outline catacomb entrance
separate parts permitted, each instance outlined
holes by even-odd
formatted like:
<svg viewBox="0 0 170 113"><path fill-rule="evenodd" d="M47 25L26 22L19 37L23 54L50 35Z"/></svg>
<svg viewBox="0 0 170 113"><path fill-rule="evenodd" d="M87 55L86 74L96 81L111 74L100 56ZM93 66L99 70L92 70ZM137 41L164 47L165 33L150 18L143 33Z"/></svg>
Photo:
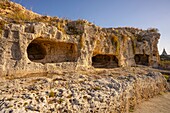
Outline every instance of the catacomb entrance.
<svg viewBox="0 0 170 113"><path fill-rule="evenodd" d="M61 42L53 41L55 40L50 40L42 38L38 38L34 40L29 44L29 45L27 49L28 58L32 61L34 62L45 63L53 63L70 62L76 62L78 58L78 54L77 45L72 43Z"/></svg>
<svg viewBox="0 0 170 113"><path fill-rule="evenodd" d="M148 66L149 62L149 55L141 54L136 54L135 57L135 61L137 65L144 65Z"/></svg>
<svg viewBox="0 0 170 113"><path fill-rule="evenodd" d="M113 68L118 67L118 58L117 60L116 56L112 55L105 55L99 54L97 55L92 57L92 66L96 68Z"/></svg>

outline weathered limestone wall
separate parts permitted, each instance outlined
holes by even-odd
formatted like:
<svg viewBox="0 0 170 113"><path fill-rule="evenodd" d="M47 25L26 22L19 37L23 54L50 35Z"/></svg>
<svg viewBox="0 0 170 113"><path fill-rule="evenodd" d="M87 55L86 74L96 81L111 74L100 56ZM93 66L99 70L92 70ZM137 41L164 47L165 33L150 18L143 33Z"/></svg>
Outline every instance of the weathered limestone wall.
<svg viewBox="0 0 170 113"><path fill-rule="evenodd" d="M158 41L160 34L152 30L143 30L132 28L101 28L90 23L84 20L77 21L69 21L63 25L63 30L51 25L45 23L37 22L29 22L21 24L6 24L2 33L0 40L0 69L1 75L7 75L22 74L45 72L51 72L55 71L59 69L66 69L71 70L76 69L93 67L102 68L109 68L129 66L135 66L136 64L152 66L157 67L159 60L159 56L157 46Z"/></svg>

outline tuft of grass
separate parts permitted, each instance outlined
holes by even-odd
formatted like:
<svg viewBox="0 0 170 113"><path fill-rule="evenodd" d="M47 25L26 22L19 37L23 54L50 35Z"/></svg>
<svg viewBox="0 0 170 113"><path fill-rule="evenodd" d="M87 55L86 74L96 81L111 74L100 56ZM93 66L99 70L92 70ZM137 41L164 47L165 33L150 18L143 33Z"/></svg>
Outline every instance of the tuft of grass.
<svg viewBox="0 0 170 113"><path fill-rule="evenodd" d="M91 89L94 89L95 91L100 90L101 90L101 87L97 86L96 86Z"/></svg>
<svg viewBox="0 0 170 113"><path fill-rule="evenodd" d="M25 106L29 104L26 102L22 105Z"/></svg>
<svg viewBox="0 0 170 113"><path fill-rule="evenodd" d="M169 77L169 75L165 75L163 76L167 79L165 80L169 80L170 75Z"/></svg>
<svg viewBox="0 0 170 113"><path fill-rule="evenodd" d="M7 101L11 101L15 99L12 98L8 98Z"/></svg>
<svg viewBox="0 0 170 113"><path fill-rule="evenodd" d="M83 88L78 89L81 91L85 91L87 89Z"/></svg>
<svg viewBox="0 0 170 113"><path fill-rule="evenodd" d="M159 95L164 95L166 93L162 92L159 92Z"/></svg>
<svg viewBox="0 0 170 113"><path fill-rule="evenodd" d="M54 102L55 101L52 100L48 101L48 104L53 104Z"/></svg>
<svg viewBox="0 0 170 113"><path fill-rule="evenodd" d="M129 112L134 112L134 107L132 105L129 109Z"/></svg>
<svg viewBox="0 0 170 113"><path fill-rule="evenodd" d="M14 106L12 105L8 105L7 108L12 108Z"/></svg>
<svg viewBox="0 0 170 113"><path fill-rule="evenodd" d="M83 99L87 100L89 98L87 96L83 96Z"/></svg>
<svg viewBox="0 0 170 113"><path fill-rule="evenodd" d="M64 102L64 99L60 98L60 100L59 98L57 102L59 103L57 104L62 104L60 103Z"/></svg>
<svg viewBox="0 0 170 113"><path fill-rule="evenodd" d="M49 97L54 97L55 96L55 92L51 91L50 90Z"/></svg>
<svg viewBox="0 0 170 113"><path fill-rule="evenodd" d="M66 97L69 98L70 98L74 95L71 94Z"/></svg>

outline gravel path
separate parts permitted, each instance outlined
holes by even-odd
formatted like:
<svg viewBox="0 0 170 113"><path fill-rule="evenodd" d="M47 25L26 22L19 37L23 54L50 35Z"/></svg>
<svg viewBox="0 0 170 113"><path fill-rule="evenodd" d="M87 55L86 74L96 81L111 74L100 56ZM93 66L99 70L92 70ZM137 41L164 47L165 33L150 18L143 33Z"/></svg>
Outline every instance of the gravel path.
<svg viewBox="0 0 170 113"><path fill-rule="evenodd" d="M162 95L160 95L149 100L142 103L138 106L137 107L133 113L170 113L170 92L169 92L167 93L166 93Z"/></svg>

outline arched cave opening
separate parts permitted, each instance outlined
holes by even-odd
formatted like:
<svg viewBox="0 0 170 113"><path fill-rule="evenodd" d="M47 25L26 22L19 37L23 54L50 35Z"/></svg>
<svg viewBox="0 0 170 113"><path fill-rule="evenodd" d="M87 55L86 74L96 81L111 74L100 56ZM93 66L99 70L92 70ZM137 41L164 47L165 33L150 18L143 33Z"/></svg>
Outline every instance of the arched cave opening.
<svg viewBox="0 0 170 113"><path fill-rule="evenodd" d="M117 60L116 56L112 55L105 55L99 54L97 55L92 57L92 66L96 68L114 68L118 67L118 58Z"/></svg>
<svg viewBox="0 0 170 113"><path fill-rule="evenodd" d="M149 55L140 54L136 54L134 58L135 58L135 61L137 65L144 65L148 66L149 64Z"/></svg>
<svg viewBox="0 0 170 113"><path fill-rule="evenodd" d="M78 58L78 54L77 45L72 43L60 42L59 42L52 40L40 38L36 38L38 39L33 40L29 45L27 49L28 58L32 61L34 62L43 63L53 63L70 62L76 62Z"/></svg>

